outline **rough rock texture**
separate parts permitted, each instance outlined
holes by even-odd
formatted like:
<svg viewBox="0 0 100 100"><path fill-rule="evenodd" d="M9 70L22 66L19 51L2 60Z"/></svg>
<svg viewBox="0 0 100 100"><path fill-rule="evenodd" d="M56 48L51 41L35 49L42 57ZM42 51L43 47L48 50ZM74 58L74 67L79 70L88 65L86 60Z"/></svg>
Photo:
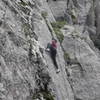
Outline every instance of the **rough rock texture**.
<svg viewBox="0 0 100 100"><path fill-rule="evenodd" d="M54 16L57 20L65 19L66 5L67 1L66 3L66 0L58 0L54 1L52 0L48 0L48 4Z"/></svg>
<svg viewBox="0 0 100 100"><path fill-rule="evenodd" d="M57 76L56 71L56 70L48 53L45 52L44 47L46 47L47 43L47 41L50 42L52 38L52 36L45 21L43 17L41 16L43 12L47 11L48 14L49 12L50 17L48 17L48 20L53 21L55 21L52 14L49 9L45 0L30 1L24 0L25 1L15 0L1 0L0 3L0 23L1 21L0 30L0 99L3 100L32 100L32 99L36 94L41 93L42 95L42 91L43 91L47 92L48 91L53 95L54 95L55 100L73 100L73 93L71 89L70 85L67 79L67 76L65 70L65 63L63 57L63 53L62 51L59 42L58 44L59 46L58 51L58 62L61 72Z"/></svg>
<svg viewBox="0 0 100 100"><path fill-rule="evenodd" d="M65 36L65 38L63 42L63 46L65 50L69 55L70 57L69 66L67 67L70 73L69 79L71 84L72 85L75 96L75 98L78 98L80 100L99 100L100 98L100 89L99 91L100 85L99 85L100 83L100 79L99 81L100 74L99 69L100 71L100 58L98 58L98 56L95 52L97 51L93 50L94 45L93 47L93 44L91 49L90 45L85 41L89 41L91 40L79 37L78 38L75 36L73 37L69 35L70 36Z"/></svg>
<svg viewBox="0 0 100 100"><path fill-rule="evenodd" d="M100 25L99 18L100 11L99 4L99 0L1 0L0 3L0 100L100 100L100 60L99 51L96 47L100 48L100 44L98 42L100 35L99 29ZM65 21L68 23L61 30L62 34L64 35L64 39L62 43L58 42L58 46L57 50L58 52L57 57L57 61L60 71L57 75L55 67L50 57L49 53L45 51L47 43L51 41L52 37L54 37L57 39L51 23L59 20L61 21Z"/></svg>
<svg viewBox="0 0 100 100"><path fill-rule="evenodd" d="M94 45L95 44L99 49L100 45L99 47L100 44L96 44L100 41L96 41L99 37L98 38L99 34L99 0L94 1L90 0L92 1L86 0L88 1L82 0L80 0L80 2L77 0L77 1L80 6L77 11L80 10L80 13L78 13L78 21L77 23L73 23L74 25L69 26L71 27L65 26L64 30L62 30L64 33L65 39L64 37L63 46L64 50L68 55L70 59L68 60L67 61L69 65L67 70L69 70L70 74L69 79L71 86L72 84L74 94L76 99L81 100L99 100L100 98L100 90L99 92L100 84L99 86L100 82L99 78L100 76L100 63L99 52L95 47ZM91 38L94 41L92 43ZM72 28L73 26L73 30L72 32ZM76 6L74 7L79 7L77 6ZM84 4L85 2L85 6ZM68 74L68 71L67 72Z"/></svg>
<svg viewBox="0 0 100 100"><path fill-rule="evenodd" d="M99 7L100 1L98 0L67 0L67 5L66 7L62 5L64 8L66 12L64 12L62 11L63 14L59 14L61 15L65 15L65 18L70 25L65 25L62 31L64 34L64 40L62 44L63 49L65 53L65 57L66 55L67 57L66 61L68 66L66 68L67 75L70 77L68 79L73 91L75 100L99 100L100 98L100 90L99 92L100 86L100 79L99 81L100 73L100 63L99 52L95 47L95 46L100 49L100 36L99 31L100 33L99 22ZM57 12L56 11L57 8L59 9L59 4L58 7L56 5L56 9L55 8L53 2L52 5L50 4L51 9L53 9L53 12ZM56 17L55 17L58 21L57 15L59 19L59 15L58 15L55 13ZM59 1L55 2L57 4L58 2L66 2L62 0L63 1L57 0ZM58 11L57 9L58 12L61 13L61 11ZM93 42L91 40L92 38ZM93 43L94 41L94 45ZM60 5L61 7L61 4Z"/></svg>

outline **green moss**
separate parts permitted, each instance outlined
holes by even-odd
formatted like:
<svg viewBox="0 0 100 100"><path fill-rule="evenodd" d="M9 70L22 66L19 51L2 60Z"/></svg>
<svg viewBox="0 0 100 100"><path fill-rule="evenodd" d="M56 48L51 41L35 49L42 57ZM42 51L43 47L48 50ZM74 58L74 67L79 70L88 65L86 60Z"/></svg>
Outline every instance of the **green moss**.
<svg viewBox="0 0 100 100"><path fill-rule="evenodd" d="M46 18L48 15L48 13L44 11L41 13L41 14L43 18Z"/></svg>
<svg viewBox="0 0 100 100"><path fill-rule="evenodd" d="M60 42L61 44L64 38L64 35L63 34L59 28L54 28L54 31L56 35Z"/></svg>
<svg viewBox="0 0 100 100"><path fill-rule="evenodd" d="M31 10L27 7L25 6L30 6L28 2L21 1L23 2L18 2L20 6L20 10L22 10L25 14L30 15Z"/></svg>
<svg viewBox="0 0 100 100"><path fill-rule="evenodd" d="M25 2L24 1L24 0L20 2L18 2L20 5L25 7L26 6L30 6L32 8L35 6L31 3L29 2L31 1Z"/></svg>
<svg viewBox="0 0 100 100"><path fill-rule="evenodd" d="M70 60L70 55L66 52L64 52L64 57L65 61Z"/></svg>
<svg viewBox="0 0 100 100"><path fill-rule="evenodd" d="M23 1L18 3L23 6L27 6L29 4Z"/></svg>
<svg viewBox="0 0 100 100"><path fill-rule="evenodd" d="M46 92L42 92L43 96L46 100L54 100L54 96L52 95L50 94L52 93Z"/></svg>
<svg viewBox="0 0 100 100"><path fill-rule="evenodd" d="M72 15L70 16L73 18L71 19L76 20L76 16Z"/></svg>
<svg viewBox="0 0 100 100"><path fill-rule="evenodd" d="M77 20L76 16L73 15L71 16L74 24L78 21Z"/></svg>
<svg viewBox="0 0 100 100"><path fill-rule="evenodd" d="M64 26L66 23L66 21L59 21L55 22L51 23L51 24L53 28L57 28L61 29L63 26L64 28Z"/></svg>
<svg viewBox="0 0 100 100"><path fill-rule="evenodd" d="M66 52L64 52L64 57L65 61L68 65L72 64L72 59L71 59L69 54Z"/></svg>
<svg viewBox="0 0 100 100"><path fill-rule="evenodd" d="M71 17L73 21L74 25L77 21L77 13L75 9L74 8L71 12Z"/></svg>
<svg viewBox="0 0 100 100"><path fill-rule="evenodd" d="M38 93L33 96L33 100L34 100L41 97L41 94L45 100L54 100L54 97L50 92L42 91Z"/></svg>
<svg viewBox="0 0 100 100"><path fill-rule="evenodd" d="M27 22L26 24L23 24L22 28L23 28L25 35L26 36L30 34L30 26Z"/></svg>
<svg viewBox="0 0 100 100"><path fill-rule="evenodd" d="M34 94L32 98L34 100L38 98L40 98L40 94L38 93L39 94Z"/></svg>
<svg viewBox="0 0 100 100"><path fill-rule="evenodd" d="M64 38L64 36L60 29L63 27L64 27L64 26L66 23L66 21L59 21L51 23L52 26L56 35L60 42L61 44Z"/></svg>
<svg viewBox="0 0 100 100"><path fill-rule="evenodd" d="M35 6L31 3L29 2L31 1L28 1L28 5L32 8Z"/></svg>

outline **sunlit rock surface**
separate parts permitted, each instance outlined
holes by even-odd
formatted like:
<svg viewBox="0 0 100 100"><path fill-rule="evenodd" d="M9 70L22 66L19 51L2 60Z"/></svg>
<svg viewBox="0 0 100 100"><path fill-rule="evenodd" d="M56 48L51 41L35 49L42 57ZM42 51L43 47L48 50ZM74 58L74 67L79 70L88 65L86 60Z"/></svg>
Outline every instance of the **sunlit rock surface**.
<svg viewBox="0 0 100 100"><path fill-rule="evenodd" d="M1 0L0 3L0 100L100 100L100 60L99 51L98 49L100 44L94 41L99 40L99 11L99 0L40 0ZM56 69L52 62L49 52L44 51L48 43L51 42L53 36L57 39L54 29L51 24L57 21L62 21L62 20L66 21L66 25L61 29L61 31L64 37L63 41L61 44L58 39L57 45L58 43L57 54L57 61L60 71L57 75ZM95 39L93 38L95 35Z"/></svg>

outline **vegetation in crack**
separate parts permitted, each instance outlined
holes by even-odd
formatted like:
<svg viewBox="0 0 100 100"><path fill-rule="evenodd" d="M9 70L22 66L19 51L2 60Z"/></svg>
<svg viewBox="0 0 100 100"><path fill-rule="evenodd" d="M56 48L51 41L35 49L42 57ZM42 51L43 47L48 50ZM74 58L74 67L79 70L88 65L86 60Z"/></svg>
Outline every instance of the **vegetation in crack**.
<svg viewBox="0 0 100 100"><path fill-rule="evenodd" d="M28 3L22 0L19 0L22 2L19 2L19 4L24 6L28 5Z"/></svg>
<svg viewBox="0 0 100 100"><path fill-rule="evenodd" d="M41 91L33 95L33 100L37 99L38 97L39 99L44 98L46 100L54 100L54 96L48 91Z"/></svg>
<svg viewBox="0 0 100 100"><path fill-rule="evenodd" d="M64 27L64 26L66 23L66 21L58 21L51 23L51 24L56 35L60 42L61 44L64 38L64 36L60 29L63 27Z"/></svg>
<svg viewBox="0 0 100 100"><path fill-rule="evenodd" d="M20 7L19 5L20 9L21 10L25 13L23 14L25 14L29 15L31 11L30 9L21 3L19 2ZM27 5L28 7L28 4Z"/></svg>
<svg viewBox="0 0 100 100"><path fill-rule="evenodd" d="M46 18L48 15L49 14L45 11L44 10L41 14L44 19L46 19Z"/></svg>
<svg viewBox="0 0 100 100"><path fill-rule="evenodd" d="M35 39L38 40L38 38L37 35L35 33L34 30L33 30L34 28L33 27L35 26L33 26L31 27L31 25L28 22L27 23L23 22L23 25L22 25L22 30L24 33L25 34L25 37L29 37L31 39L33 36ZM33 28L33 29L32 29Z"/></svg>
<svg viewBox="0 0 100 100"><path fill-rule="evenodd" d="M70 55L66 52L64 52L64 58L68 65L69 63L70 65L70 59L71 61Z"/></svg>
<svg viewBox="0 0 100 100"><path fill-rule="evenodd" d="M31 30L29 23L24 23L26 24L23 24L22 28L25 34L25 36L31 35L30 34L30 28Z"/></svg>
<svg viewBox="0 0 100 100"><path fill-rule="evenodd" d="M92 40L96 48L97 47L100 51L100 36L97 36L92 34L91 36L90 34L90 37Z"/></svg>
<svg viewBox="0 0 100 100"><path fill-rule="evenodd" d="M18 2L19 4L25 7L26 6L30 6L32 9L34 6L30 1L26 2L24 0L20 0L20 2ZM34 2L34 1L33 0L33 2Z"/></svg>
<svg viewBox="0 0 100 100"><path fill-rule="evenodd" d="M71 17L73 21L74 25L77 21L77 15L75 9L72 9L71 12Z"/></svg>
<svg viewBox="0 0 100 100"><path fill-rule="evenodd" d="M25 2L24 0L20 0L20 2L18 2L18 5L20 9L21 10L25 13L23 14L30 15L31 9L32 8L33 9L34 5L35 4L30 2L30 1ZM33 2L34 2L34 1L33 0Z"/></svg>
<svg viewBox="0 0 100 100"><path fill-rule="evenodd" d="M61 29L63 26L64 28L64 26L66 23L66 21L62 20L64 21L58 21L51 23L52 27Z"/></svg>

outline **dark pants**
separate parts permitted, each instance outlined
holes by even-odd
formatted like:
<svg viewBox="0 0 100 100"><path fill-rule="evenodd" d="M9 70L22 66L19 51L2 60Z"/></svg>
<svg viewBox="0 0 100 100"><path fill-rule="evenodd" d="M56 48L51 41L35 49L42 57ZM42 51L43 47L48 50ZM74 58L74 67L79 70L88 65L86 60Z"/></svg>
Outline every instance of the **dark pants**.
<svg viewBox="0 0 100 100"><path fill-rule="evenodd" d="M50 50L50 54L53 62L56 68L58 69L58 67L56 59L57 50L55 48L51 47Z"/></svg>

